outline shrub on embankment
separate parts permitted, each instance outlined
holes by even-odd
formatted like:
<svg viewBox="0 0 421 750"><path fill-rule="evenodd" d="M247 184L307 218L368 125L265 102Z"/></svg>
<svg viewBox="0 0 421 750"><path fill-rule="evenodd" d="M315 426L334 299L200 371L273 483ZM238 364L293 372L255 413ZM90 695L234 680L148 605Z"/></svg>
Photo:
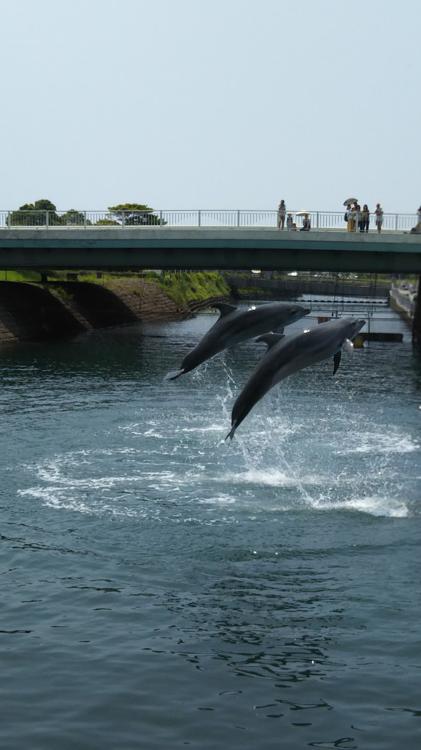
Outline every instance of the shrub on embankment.
<svg viewBox="0 0 421 750"><path fill-rule="evenodd" d="M190 302L198 302L217 297L230 297L230 288L223 277L219 272L202 271L198 272L188 271L165 271L160 274L153 272L147 273L145 277L157 283L164 292L175 302L179 305L186 305Z"/></svg>

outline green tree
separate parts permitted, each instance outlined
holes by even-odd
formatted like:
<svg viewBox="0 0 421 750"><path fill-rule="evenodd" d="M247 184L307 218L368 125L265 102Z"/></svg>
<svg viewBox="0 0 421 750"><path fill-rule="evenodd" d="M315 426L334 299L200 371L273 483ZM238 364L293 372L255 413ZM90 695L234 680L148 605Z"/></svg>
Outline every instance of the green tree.
<svg viewBox="0 0 421 750"><path fill-rule="evenodd" d="M124 203L109 207L110 213L116 218L119 223L123 223L126 225L155 225L164 224L165 222L161 220L151 207L145 204L129 203Z"/></svg>
<svg viewBox="0 0 421 750"><path fill-rule="evenodd" d="M52 202L47 199L40 199L32 203L23 204L18 211L14 211L10 214L9 219L10 224L24 226L41 226L47 224L47 211L48 213L48 225L58 225L62 224L61 217L58 216L56 207Z"/></svg>
<svg viewBox="0 0 421 750"><path fill-rule="evenodd" d="M118 221L112 219L106 218L102 218L95 222L95 226L118 226L120 225Z"/></svg>
<svg viewBox="0 0 421 750"><path fill-rule="evenodd" d="M84 226L85 224L90 225L93 223L88 219L85 220L85 215L84 213L74 209L70 209L64 213L60 215L61 224L69 226Z"/></svg>

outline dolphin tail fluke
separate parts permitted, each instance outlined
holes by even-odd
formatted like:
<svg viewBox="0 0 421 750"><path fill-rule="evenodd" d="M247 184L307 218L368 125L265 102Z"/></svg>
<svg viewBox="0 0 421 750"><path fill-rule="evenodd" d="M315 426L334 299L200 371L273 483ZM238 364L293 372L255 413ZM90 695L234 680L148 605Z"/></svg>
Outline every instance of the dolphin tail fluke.
<svg viewBox="0 0 421 750"><path fill-rule="evenodd" d="M165 380L172 380L176 379L182 375L186 371L183 369L178 370L171 371L165 376Z"/></svg>
<svg viewBox="0 0 421 750"><path fill-rule="evenodd" d="M232 426L231 429L227 435L226 435L225 439L226 441L229 437L232 440L234 436L234 434L237 428L238 424L236 421L235 421Z"/></svg>

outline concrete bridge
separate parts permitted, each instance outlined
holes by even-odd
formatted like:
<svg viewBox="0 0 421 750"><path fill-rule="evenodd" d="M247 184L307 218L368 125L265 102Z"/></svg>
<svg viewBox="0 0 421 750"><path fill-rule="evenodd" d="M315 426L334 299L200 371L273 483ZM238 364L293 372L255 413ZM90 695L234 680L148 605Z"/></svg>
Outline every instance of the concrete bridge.
<svg viewBox="0 0 421 750"><path fill-rule="evenodd" d="M421 235L398 232L360 234L337 230L318 230L290 232L269 228L198 227L194 228L162 226L92 227L82 229L73 227L2 228L0 232L0 269L28 270L61 269L108 271L135 270L148 268L157 269L248 270L253 269L287 271L316 271L421 274Z"/></svg>

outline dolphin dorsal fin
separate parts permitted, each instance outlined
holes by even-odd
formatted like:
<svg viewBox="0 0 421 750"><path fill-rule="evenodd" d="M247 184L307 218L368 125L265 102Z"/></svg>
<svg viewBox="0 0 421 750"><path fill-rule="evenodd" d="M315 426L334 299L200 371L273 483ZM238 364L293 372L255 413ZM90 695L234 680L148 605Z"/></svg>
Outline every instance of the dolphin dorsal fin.
<svg viewBox="0 0 421 750"><path fill-rule="evenodd" d="M339 367L341 359L341 350L339 350L334 356L334 367L333 374L334 376Z"/></svg>
<svg viewBox="0 0 421 750"><path fill-rule="evenodd" d="M237 309L236 307L230 304L221 302L216 302L211 306L219 310L221 318L233 312Z"/></svg>
<svg viewBox="0 0 421 750"><path fill-rule="evenodd" d="M267 333L257 338L255 342L261 342L266 344L269 349L279 342L283 337L284 339L285 334L277 333Z"/></svg>

